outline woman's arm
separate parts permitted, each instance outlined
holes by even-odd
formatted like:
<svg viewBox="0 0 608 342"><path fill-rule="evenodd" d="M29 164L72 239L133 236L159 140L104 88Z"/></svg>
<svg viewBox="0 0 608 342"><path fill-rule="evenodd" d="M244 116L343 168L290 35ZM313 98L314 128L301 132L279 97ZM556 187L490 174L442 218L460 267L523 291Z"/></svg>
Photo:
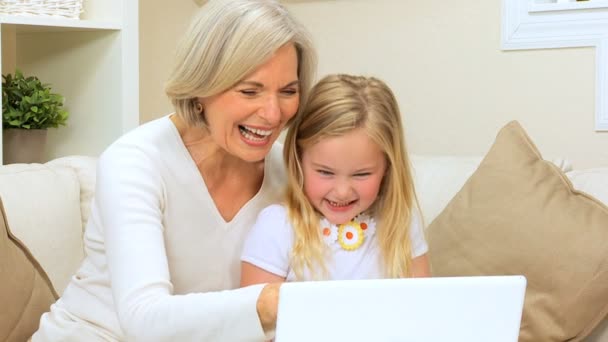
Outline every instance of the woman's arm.
<svg viewBox="0 0 608 342"><path fill-rule="evenodd" d="M127 146L116 146L102 155L98 167L96 202L98 206L99 220L104 232L107 262L112 284L113 300L125 339L150 341L213 340L232 340L263 339L264 335L256 307L264 286L255 286L227 291L195 292L179 295L174 293L165 243L164 213L165 193L164 183L157 164L141 152L144 148L134 148Z"/></svg>

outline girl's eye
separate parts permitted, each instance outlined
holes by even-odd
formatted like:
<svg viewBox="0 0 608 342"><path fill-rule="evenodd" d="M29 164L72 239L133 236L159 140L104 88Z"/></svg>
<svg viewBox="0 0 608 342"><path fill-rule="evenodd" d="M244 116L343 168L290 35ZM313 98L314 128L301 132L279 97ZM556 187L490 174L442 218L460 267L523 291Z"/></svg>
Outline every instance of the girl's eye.
<svg viewBox="0 0 608 342"><path fill-rule="evenodd" d="M366 177L372 174L368 172L362 172L364 173L358 173L353 175L356 177L357 177L361 178Z"/></svg>
<svg viewBox="0 0 608 342"><path fill-rule="evenodd" d="M318 173L323 176L329 176L333 174L332 172L324 170L317 170Z"/></svg>

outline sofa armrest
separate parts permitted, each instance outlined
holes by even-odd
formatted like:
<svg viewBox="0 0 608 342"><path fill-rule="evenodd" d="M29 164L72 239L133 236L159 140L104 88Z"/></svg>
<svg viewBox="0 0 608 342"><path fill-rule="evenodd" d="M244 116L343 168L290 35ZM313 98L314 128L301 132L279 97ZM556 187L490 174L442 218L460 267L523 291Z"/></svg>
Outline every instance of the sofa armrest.
<svg viewBox="0 0 608 342"><path fill-rule="evenodd" d="M12 164L0 166L0 196L4 204L7 220L14 235L25 244L32 254L41 265L48 275L56 291L61 294L75 270L80 264L84 255L80 202L80 188L79 181L74 170L65 167L42 164Z"/></svg>

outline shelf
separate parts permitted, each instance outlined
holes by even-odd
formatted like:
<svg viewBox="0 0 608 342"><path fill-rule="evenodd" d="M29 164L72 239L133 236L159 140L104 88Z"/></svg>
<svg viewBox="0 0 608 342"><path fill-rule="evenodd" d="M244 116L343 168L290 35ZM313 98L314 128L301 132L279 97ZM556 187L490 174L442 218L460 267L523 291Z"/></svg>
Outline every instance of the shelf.
<svg viewBox="0 0 608 342"><path fill-rule="evenodd" d="M43 83L51 84L52 90L65 98L64 108L70 113L66 125L48 130L44 154L45 161L68 155L84 155L97 156L116 139L139 124L138 27L138 2L131 0L85 0L84 9L79 19L47 16L0 15L1 74L12 73L18 68L27 76L37 76ZM0 132L0 145L4 143ZM0 164L2 159L0 148Z"/></svg>
<svg viewBox="0 0 608 342"><path fill-rule="evenodd" d="M103 30L119 30L123 27L119 22L92 20L83 20L63 18L27 16L16 16L0 15L0 24L5 24L16 25L18 33L23 32L34 32L43 31L47 32L52 31L80 31Z"/></svg>
<svg viewBox="0 0 608 342"><path fill-rule="evenodd" d="M316 2L327 1L329 0L278 0L282 3L297 3L312 2ZM208 0L193 0L194 3L199 6L203 6L207 1Z"/></svg>

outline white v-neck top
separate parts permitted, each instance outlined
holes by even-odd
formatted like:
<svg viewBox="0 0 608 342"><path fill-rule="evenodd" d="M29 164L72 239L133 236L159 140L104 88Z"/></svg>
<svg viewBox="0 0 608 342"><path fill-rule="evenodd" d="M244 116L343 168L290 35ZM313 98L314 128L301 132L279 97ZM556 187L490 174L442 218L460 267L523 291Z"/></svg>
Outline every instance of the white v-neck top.
<svg viewBox="0 0 608 342"><path fill-rule="evenodd" d="M240 256L244 239L261 209L280 200L285 180L281 146L274 146L265 161L264 181L259 191L230 222L225 222L217 209L197 168L169 117L165 116L141 126L117 140L101 156L98 163L96 191L85 236L86 259L55 307L65 310L104 334L118 340L159 341L263 341L264 336L256 311L256 301L261 289L260 285L239 289L240 277ZM53 324L53 319L43 318L40 325Z"/></svg>

